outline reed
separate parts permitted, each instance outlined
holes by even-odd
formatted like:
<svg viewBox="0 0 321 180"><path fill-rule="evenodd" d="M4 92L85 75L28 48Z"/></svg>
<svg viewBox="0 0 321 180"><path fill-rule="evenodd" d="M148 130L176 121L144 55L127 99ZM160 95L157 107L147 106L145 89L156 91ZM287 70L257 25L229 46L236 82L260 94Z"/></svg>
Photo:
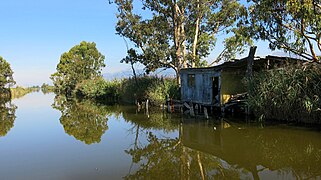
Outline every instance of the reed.
<svg viewBox="0 0 321 180"><path fill-rule="evenodd" d="M248 82L249 88L249 92L248 103L255 116L261 119L271 119L283 121L291 121L309 123L321 123L321 99L320 101L321 93L321 64L316 64L309 63L302 65L290 65L280 68L278 68L254 74L252 80Z"/></svg>

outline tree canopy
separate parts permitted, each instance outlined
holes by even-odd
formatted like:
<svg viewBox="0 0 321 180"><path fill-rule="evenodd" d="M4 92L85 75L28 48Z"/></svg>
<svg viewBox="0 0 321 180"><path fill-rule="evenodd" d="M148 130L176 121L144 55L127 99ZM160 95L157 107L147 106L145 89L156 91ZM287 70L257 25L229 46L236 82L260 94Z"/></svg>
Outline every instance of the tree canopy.
<svg viewBox="0 0 321 180"><path fill-rule="evenodd" d="M75 46L68 51L62 54L60 60L59 64L57 66L57 72L51 75L51 79L52 79L56 89L60 93L70 94L75 89L76 85L84 80L92 79L96 77L101 76L101 71L103 67L105 67L104 61L105 57L98 51L94 42L87 42L83 41L78 45Z"/></svg>
<svg viewBox="0 0 321 180"><path fill-rule="evenodd" d="M320 1L310 0L252 0L249 9L249 15L248 24L253 35L257 39L268 40L271 50L282 49L300 56L305 59L313 61L321 61L320 55L317 54L321 52L321 5Z"/></svg>
<svg viewBox="0 0 321 180"><path fill-rule="evenodd" d="M137 12L133 5L139 4L132 1L134 0L115 0L119 13L117 14L118 22L116 28L117 34L128 39L136 46L128 51L128 56L122 60L125 62L139 62L145 65L147 72L152 71L158 68L173 68L178 76L180 68L193 67L197 67L206 65L204 58L208 56L210 52L215 46L217 35L221 33L228 33L230 36L225 42L226 47L224 52L221 56L231 56L235 55L235 50L242 50L243 45L251 43L251 39L246 39L241 36L236 37L232 36L237 34L237 24L241 16L246 12L246 8L236 0L164 0L157 0L153 1L147 0L142 0L141 10ZM228 52L231 48L234 53Z"/></svg>
<svg viewBox="0 0 321 180"><path fill-rule="evenodd" d="M15 82L13 78L13 72L11 68L9 63L3 58L0 55L0 91L4 90L5 88L9 88L11 86L15 84Z"/></svg>

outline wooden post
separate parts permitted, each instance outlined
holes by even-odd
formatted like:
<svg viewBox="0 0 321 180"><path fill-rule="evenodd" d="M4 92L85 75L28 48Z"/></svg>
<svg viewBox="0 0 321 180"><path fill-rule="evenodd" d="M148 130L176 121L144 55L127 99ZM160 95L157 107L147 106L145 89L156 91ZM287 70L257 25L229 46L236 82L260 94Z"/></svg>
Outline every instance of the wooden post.
<svg viewBox="0 0 321 180"><path fill-rule="evenodd" d="M190 105L190 114L193 118L195 115L193 105L193 103L191 101L189 107Z"/></svg>
<svg viewBox="0 0 321 180"><path fill-rule="evenodd" d="M251 72L253 72L253 68L254 58L257 47L258 46L252 46L250 49L249 55L247 59L247 75L246 73L248 81L250 81L252 78L253 73ZM249 114L250 110L248 106L246 114ZM249 87L248 90L249 92Z"/></svg>
<svg viewBox="0 0 321 180"><path fill-rule="evenodd" d="M207 120L209 118L207 110L207 109L204 105L204 115Z"/></svg>
<svg viewBox="0 0 321 180"><path fill-rule="evenodd" d="M252 76L253 66L254 58L257 47L258 46L252 46L250 49L249 54L247 58L247 78L249 78L249 80Z"/></svg>
<svg viewBox="0 0 321 180"><path fill-rule="evenodd" d="M149 106L149 100L147 98L145 105L147 115L148 114Z"/></svg>

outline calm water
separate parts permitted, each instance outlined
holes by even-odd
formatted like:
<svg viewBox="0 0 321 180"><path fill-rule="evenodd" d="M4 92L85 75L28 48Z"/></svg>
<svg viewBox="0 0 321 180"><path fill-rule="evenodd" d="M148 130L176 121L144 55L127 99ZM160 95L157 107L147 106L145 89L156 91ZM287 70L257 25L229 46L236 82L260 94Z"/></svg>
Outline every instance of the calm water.
<svg viewBox="0 0 321 180"><path fill-rule="evenodd" d="M57 97L53 94L32 93L8 103L0 105L0 179L28 179L32 180L61 179L75 180L88 179L211 179L321 179L321 132L284 126L267 126L239 123L231 123L230 119L210 121L181 118L164 114L160 112L150 112L149 116L142 111L138 113L134 107L112 106L98 106L88 101L79 102L73 101L68 101L63 97Z"/></svg>

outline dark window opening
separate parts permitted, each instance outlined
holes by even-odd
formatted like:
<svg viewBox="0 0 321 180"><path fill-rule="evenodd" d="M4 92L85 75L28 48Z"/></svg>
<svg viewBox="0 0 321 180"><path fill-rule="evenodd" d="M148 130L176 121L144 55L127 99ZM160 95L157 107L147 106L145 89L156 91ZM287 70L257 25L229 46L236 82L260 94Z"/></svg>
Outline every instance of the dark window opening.
<svg viewBox="0 0 321 180"><path fill-rule="evenodd" d="M213 77L212 82L212 89L213 99L214 103L218 103L219 101L219 77Z"/></svg>
<svg viewBox="0 0 321 180"><path fill-rule="evenodd" d="M195 74L188 74L188 86L190 87L194 87L195 85Z"/></svg>

